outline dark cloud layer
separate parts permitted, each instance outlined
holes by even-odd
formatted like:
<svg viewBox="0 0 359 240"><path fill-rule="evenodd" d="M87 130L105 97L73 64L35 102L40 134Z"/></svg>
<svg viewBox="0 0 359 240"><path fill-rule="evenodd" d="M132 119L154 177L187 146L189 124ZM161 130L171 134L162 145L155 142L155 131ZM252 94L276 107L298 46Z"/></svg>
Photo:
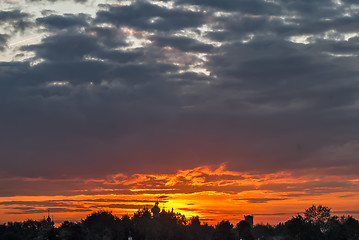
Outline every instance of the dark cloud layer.
<svg viewBox="0 0 359 240"><path fill-rule="evenodd" d="M109 9L98 11L97 13L97 17L95 21L100 23L107 22L114 24L118 26L133 27L139 29L144 29L152 31L173 31L191 27L198 27L206 22L206 14L203 12L198 12L174 8L172 9L155 5L144 1L135 1L131 6L107 6Z"/></svg>
<svg viewBox="0 0 359 240"><path fill-rule="evenodd" d="M208 0L197 0L199 1L191 0L179 0L175 2L180 5L185 4L197 5L203 7L210 7L216 10L220 10L224 11L244 13L249 14L262 15L260 14L276 15L280 13L280 7L278 3L273 3L265 1L259 0L241 0L237 1L227 0L222 1Z"/></svg>
<svg viewBox="0 0 359 240"><path fill-rule="evenodd" d="M5 49L6 44L7 46L7 42L9 38L9 35L7 34L0 34L0 51L4 51Z"/></svg>
<svg viewBox="0 0 359 240"><path fill-rule="evenodd" d="M154 43L160 47L172 47L185 52L203 52L207 53L211 51L213 48L213 46L209 44L205 44L198 41L197 40L186 37L171 37L155 36L151 38L150 38Z"/></svg>
<svg viewBox="0 0 359 240"><path fill-rule="evenodd" d="M1 11L0 14L0 22L3 23L9 21L18 21L24 18L29 16L28 14L19 10L14 10L12 11Z"/></svg>
<svg viewBox="0 0 359 240"><path fill-rule="evenodd" d="M23 176L93 176L121 172L160 172L226 162L229 168L244 171L261 171L270 172L287 169L334 167L358 170L359 131L357 127L359 102L358 75L357 67L358 53L357 21L359 14L350 1L342 1L340 5L331 1L203 1L177 0L170 8L146 1L135 1L129 5L102 5L94 17L84 14L52 14L35 18L21 10L0 13L0 24L11 24L22 31L21 21L36 22L39 31L47 33L40 43L22 46L19 52L34 55L22 61L0 62L0 160L1 174ZM0 34L0 51L4 49L13 30Z"/></svg>
<svg viewBox="0 0 359 240"><path fill-rule="evenodd" d="M20 10L14 10L10 11L0 11L0 27L5 25L5 27L10 27L11 30L16 32L18 31L23 32L28 28L32 27L33 23L29 20L30 16L31 15L27 13Z"/></svg>
<svg viewBox="0 0 359 240"><path fill-rule="evenodd" d="M43 25L50 29L54 29L55 31L61 29L67 29L75 27L87 26L88 24L88 16L84 14L72 15L74 14L64 14L63 16L59 15L50 15L45 17L39 18L35 21L38 21L36 22Z"/></svg>

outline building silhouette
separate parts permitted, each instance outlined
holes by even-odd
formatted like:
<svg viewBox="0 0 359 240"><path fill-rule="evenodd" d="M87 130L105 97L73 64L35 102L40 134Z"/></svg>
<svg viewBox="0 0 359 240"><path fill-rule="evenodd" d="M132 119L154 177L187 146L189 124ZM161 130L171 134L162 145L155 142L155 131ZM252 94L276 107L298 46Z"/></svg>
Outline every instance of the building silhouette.
<svg viewBox="0 0 359 240"><path fill-rule="evenodd" d="M245 221L249 223L252 229L253 227L253 216L251 215L244 215L244 217Z"/></svg>

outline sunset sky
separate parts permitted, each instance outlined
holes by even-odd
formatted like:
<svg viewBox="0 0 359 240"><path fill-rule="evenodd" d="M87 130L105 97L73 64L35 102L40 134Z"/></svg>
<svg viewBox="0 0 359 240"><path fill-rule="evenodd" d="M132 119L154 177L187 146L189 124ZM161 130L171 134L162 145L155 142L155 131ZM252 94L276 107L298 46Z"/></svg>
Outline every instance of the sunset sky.
<svg viewBox="0 0 359 240"><path fill-rule="evenodd" d="M199 215L204 222L213 224L224 218L236 223L246 214L253 214L255 223L276 223L287 220L314 204L321 204L332 208L333 214L359 216L359 2L355 0L185 0L161 1L139 0L119 1L107 0L0 0L0 223L43 218L49 209L56 222L81 220L93 211L108 210L119 216L146 207L151 207L158 199L160 208L183 213L188 217Z"/></svg>

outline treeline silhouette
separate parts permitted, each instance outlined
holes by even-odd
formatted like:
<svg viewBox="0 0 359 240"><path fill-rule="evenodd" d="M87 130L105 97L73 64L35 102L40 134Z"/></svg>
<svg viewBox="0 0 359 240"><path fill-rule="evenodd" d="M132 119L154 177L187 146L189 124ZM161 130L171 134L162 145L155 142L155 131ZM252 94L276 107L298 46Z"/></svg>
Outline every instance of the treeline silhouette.
<svg viewBox="0 0 359 240"><path fill-rule="evenodd" d="M161 211L158 216L153 217L148 209L142 209L134 213L132 217L128 215L124 215L120 218L107 211L101 211L93 213L80 222L73 222L65 221L59 227L55 227L54 223L50 217L41 221L28 220L23 222L10 222L6 224L0 225L0 240L127 240L129 239L138 240L245 240L264 239L269 240L277 240L281 239L290 240L318 240L322 239L335 240L355 240L359 239L359 221L350 216L332 216L328 207L314 205L304 211L304 215L299 214L284 223L279 223L277 226L256 224L252 229L250 224L244 220L240 221L234 226L228 220L223 220L214 226L201 223L199 217L193 217L187 220L184 215L170 211Z"/></svg>

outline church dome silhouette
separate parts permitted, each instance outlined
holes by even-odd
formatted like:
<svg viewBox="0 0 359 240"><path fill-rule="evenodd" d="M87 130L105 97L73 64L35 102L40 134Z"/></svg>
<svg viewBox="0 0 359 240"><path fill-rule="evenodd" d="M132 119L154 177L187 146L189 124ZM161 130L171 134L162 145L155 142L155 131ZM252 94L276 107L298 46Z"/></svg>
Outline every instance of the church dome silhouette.
<svg viewBox="0 0 359 240"><path fill-rule="evenodd" d="M152 206L151 211L153 215L153 217L158 217L160 212L160 208L158 206L159 202L157 201L153 207Z"/></svg>

